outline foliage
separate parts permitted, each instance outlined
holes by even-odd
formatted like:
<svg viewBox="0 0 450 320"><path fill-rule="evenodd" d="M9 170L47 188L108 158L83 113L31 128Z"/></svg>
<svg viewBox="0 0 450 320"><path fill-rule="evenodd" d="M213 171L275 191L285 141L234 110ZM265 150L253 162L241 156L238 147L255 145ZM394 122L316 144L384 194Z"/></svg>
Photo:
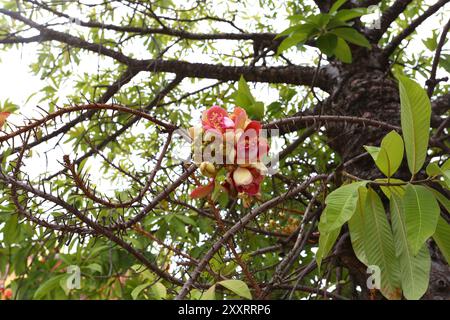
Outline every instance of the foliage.
<svg viewBox="0 0 450 320"><path fill-rule="evenodd" d="M429 275L449 277L447 273L433 273L432 262L447 271L450 257L450 173L448 117L449 84L445 79L450 67L450 54L445 30L449 12L442 0L432 6L424 1L380 1L376 4L384 18L378 30L365 22L371 14L366 1L235 1L122 0L90 3L83 1L5 1L0 4L0 54L3 66L9 66L8 55L23 56L40 89L18 82L19 96L2 88L0 107L0 299L283 299L417 299L437 296ZM279 136L270 137L270 156L277 156L276 173L252 175L254 190L242 189L224 193L225 180L247 180L251 168L244 164L239 178L226 175L238 168L186 160L192 149L187 128L202 125L202 113L217 105L226 108L227 118L242 108L248 116L242 129L252 120L264 129L279 129ZM377 265L381 272L380 292L367 287L367 267ZM434 19L431 30L425 37L419 26L426 19ZM72 285L79 270L80 286Z"/></svg>

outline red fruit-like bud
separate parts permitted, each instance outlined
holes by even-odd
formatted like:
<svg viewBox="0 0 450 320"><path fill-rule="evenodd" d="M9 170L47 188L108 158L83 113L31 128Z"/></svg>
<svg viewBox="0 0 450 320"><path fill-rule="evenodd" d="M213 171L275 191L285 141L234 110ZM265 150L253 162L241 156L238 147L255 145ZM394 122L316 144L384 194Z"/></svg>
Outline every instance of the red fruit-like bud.
<svg viewBox="0 0 450 320"><path fill-rule="evenodd" d="M190 197L194 199L197 198L201 198L205 197L211 193L214 189L215 184L214 181L211 181L208 185L202 186L200 186L196 188L191 192Z"/></svg>

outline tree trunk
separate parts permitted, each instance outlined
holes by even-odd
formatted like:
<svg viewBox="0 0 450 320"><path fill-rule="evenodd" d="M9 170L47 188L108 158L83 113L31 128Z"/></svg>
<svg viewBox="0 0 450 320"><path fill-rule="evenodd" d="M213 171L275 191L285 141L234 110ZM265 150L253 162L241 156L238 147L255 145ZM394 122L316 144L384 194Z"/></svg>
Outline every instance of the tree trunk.
<svg viewBox="0 0 450 320"><path fill-rule="evenodd" d="M365 57L359 52L361 58L349 65L337 64L336 66L339 71L335 86L330 97L325 101L323 113L345 116L365 117L378 120L395 125L400 126L400 102L398 86L392 75L388 74L388 69L377 57L377 50L375 49ZM369 145L378 146L384 136L389 132L385 128L367 127L355 124L334 122L326 124L326 134L330 145L341 158L343 163L365 152L363 145ZM432 261L432 265L430 277L430 285L423 299L450 300L450 268L432 240L430 240L429 245ZM362 297L367 299L368 293L364 291L367 277L366 268L356 257L351 247L350 240L348 236L343 245L343 249L339 250L340 263L349 269L353 277L363 289ZM377 168L370 156L364 156L345 169L351 174L364 179L375 179L381 177L381 173ZM411 177L405 160L394 177L408 181ZM387 210L390 206L385 203Z"/></svg>

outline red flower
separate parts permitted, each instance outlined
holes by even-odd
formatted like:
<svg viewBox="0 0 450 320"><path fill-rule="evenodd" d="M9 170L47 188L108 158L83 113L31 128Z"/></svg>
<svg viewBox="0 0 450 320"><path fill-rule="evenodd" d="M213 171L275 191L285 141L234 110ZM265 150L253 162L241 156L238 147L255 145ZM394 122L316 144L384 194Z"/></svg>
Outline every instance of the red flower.
<svg viewBox="0 0 450 320"><path fill-rule="evenodd" d="M9 287L8 289L5 289L3 295L4 299L6 300L10 300L12 297L12 291Z"/></svg>
<svg viewBox="0 0 450 320"><path fill-rule="evenodd" d="M209 109L204 111L202 115L202 124L203 138L209 143L216 140L211 137L218 135L224 139L218 139L225 143L224 148L225 154L225 169L228 171L226 181L221 185L233 195L240 194L244 194L248 196L257 196L260 192L260 186L268 170L262 162L263 157L267 155L269 148L267 140L261 136L261 131L262 127L259 121L253 121L249 119L245 110L239 107L235 107L233 113L229 114L222 108L218 106L214 106ZM213 178L207 185L199 186L191 192L191 198L202 198L212 193L215 186L215 182ZM215 163L204 162L200 165L200 169L203 175L214 178L216 174ZM194 138L194 128L190 128L190 135Z"/></svg>
<svg viewBox="0 0 450 320"><path fill-rule="evenodd" d="M260 122L256 121L250 121L245 127L244 131L237 131L236 136L236 152L237 158L236 160L238 164L250 164L255 163L261 161L263 157L267 154L269 150L269 146L266 139L261 136L261 126Z"/></svg>
<svg viewBox="0 0 450 320"><path fill-rule="evenodd" d="M234 124L233 120L229 117L227 112L219 106L214 106L209 109L204 111L202 115L202 121L203 127L205 131L212 130L216 130L220 132L220 133L224 133L228 129L234 129Z"/></svg>
<svg viewBox="0 0 450 320"><path fill-rule="evenodd" d="M231 172L227 173L227 180L223 185L228 191L233 192L244 193L253 196L259 194L260 190L260 186L264 179L265 171L267 170L261 162L252 166L246 168L242 167L237 167Z"/></svg>

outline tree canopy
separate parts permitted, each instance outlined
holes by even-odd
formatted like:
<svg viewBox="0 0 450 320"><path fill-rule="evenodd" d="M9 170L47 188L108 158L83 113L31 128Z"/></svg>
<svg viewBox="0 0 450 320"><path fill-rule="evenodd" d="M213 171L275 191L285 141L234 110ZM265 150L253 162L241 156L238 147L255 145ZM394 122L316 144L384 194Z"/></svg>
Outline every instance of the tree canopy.
<svg viewBox="0 0 450 320"><path fill-rule="evenodd" d="M33 58L28 71L40 80L41 88L30 94L23 106L12 99L0 101L1 146L0 185L0 298L10 299L450 299L450 196L449 123L450 93L449 0L354 0L280 1L74 0L70 1L10 0L0 3L0 58L4 52L28 52ZM195 158L196 128L200 131L199 147L203 151L216 142L234 144L222 158L232 158L230 163ZM233 146L242 140L245 145L244 162L238 163L240 151ZM266 137L240 139L251 131L268 133ZM254 163L247 158L257 144Z"/></svg>

